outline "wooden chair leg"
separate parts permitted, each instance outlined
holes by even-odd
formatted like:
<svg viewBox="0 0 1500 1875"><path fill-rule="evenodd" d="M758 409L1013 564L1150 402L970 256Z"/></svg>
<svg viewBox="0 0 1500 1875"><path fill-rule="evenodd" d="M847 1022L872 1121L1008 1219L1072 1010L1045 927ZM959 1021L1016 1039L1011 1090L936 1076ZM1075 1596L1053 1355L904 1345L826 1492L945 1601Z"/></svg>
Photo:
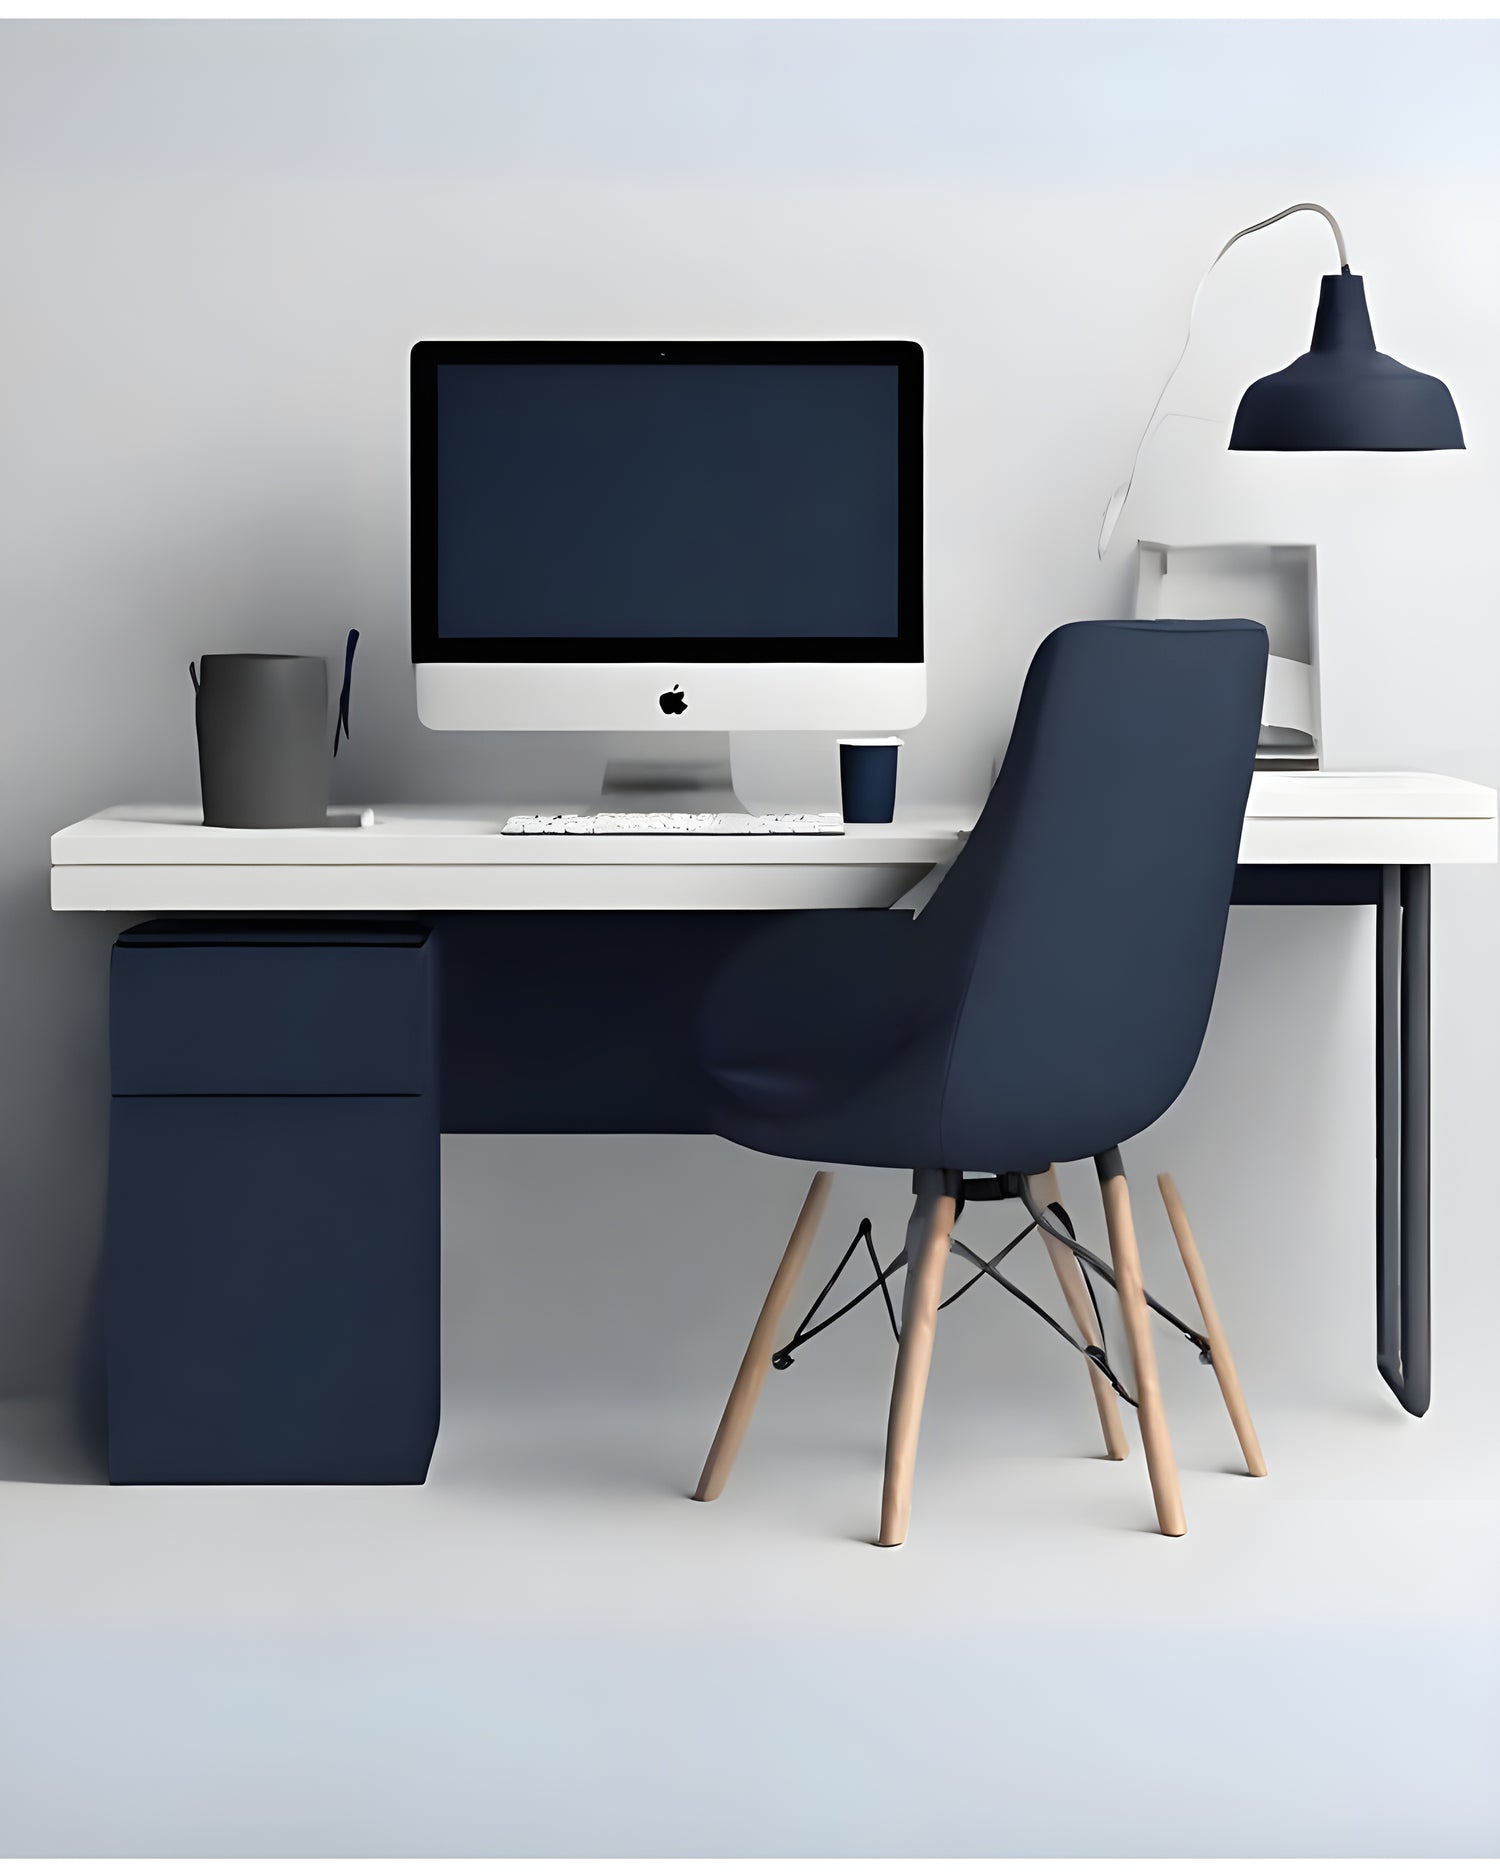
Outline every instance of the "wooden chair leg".
<svg viewBox="0 0 1500 1875"><path fill-rule="evenodd" d="M758 1317L693 1497L698 1501L711 1501L720 1495L729 1476L753 1414L776 1344L778 1325L814 1241L831 1189L832 1173L822 1169L814 1175L784 1253Z"/></svg>
<svg viewBox="0 0 1500 1875"><path fill-rule="evenodd" d="M1177 1188L1170 1174L1158 1174L1158 1183L1183 1262L1199 1308L1208 1342L1213 1368L1229 1416L1242 1450L1249 1476L1266 1477L1267 1467L1239 1380L1232 1352L1214 1301L1207 1274Z"/></svg>
<svg viewBox="0 0 1500 1875"><path fill-rule="evenodd" d="M1160 1387L1139 1255L1126 1181L1117 1151L1096 1158L1107 1225L1111 1257L1131 1353L1140 1426L1159 1526L1164 1535L1181 1536L1186 1529L1178 1478Z"/></svg>
<svg viewBox="0 0 1500 1875"><path fill-rule="evenodd" d="M911 1252L912 1230L908 1234L909 1253L900 1342L893 1385L888 1426L879 1546L892 1548L903 1543L909 1527L912 1486L923 1405L931 1361L937 1316L955 1216L955 1199L930 1190L919 1191L912 1224L926 1223L916 1252Z"/></svg>

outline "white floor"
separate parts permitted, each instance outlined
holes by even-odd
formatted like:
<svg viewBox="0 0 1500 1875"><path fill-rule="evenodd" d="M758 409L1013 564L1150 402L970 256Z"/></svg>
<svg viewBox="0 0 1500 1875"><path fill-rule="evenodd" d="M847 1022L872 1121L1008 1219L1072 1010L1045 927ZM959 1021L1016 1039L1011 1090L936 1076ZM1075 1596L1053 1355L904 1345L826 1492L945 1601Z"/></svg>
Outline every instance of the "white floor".
<svg viewBox="0 0 1500 1875"><path fill-rule="evenodd" d="M1358 1320L1313 1322L1327 1344L1316 1387L1302 1384L1309 1345L1244 1306L1241 1359L1273 1475L1246 1479L1211 1376L1173 1336L1160 1349L1191 1526L1181 1542L1155 1536L1139 1444L1123 1465L1104 1461L1082 1365L1013 1304L985 1289L942 1317L909 1545L897 1553L873 1548L890 1343L870 1306L771 1380L734 1480L715 1506L688 1501L715 1420L800 1175L708 1141L657 1143L654 1170L706 1173L728 1265L703 1258L699 1223L646 1225L650 1179L632 1186L607 1141L589 1147L605 1183L558 1180L577 1154L554 1142L450 1142L449 1181L501 1153L516 1201L505 1263L482 1253L493 1220L455 1203L449 1243L449 1403L431 1480L423 1490L107 1490L41 1407L0 1413L0 1671L0 1854L1490 1854L1499 1846L1500 1529L1491 1419L1440 1405L1414 1423L1383 1395ZM553 1227L571 1251L522 1269L529 1190L550 1190ZM898 1180L856 1188L888 1244L904 1198ZM1149 1278L1183 1306L1155 1221L1145 1235ZM824 1270L858 1219L850 1190L818 1245ZM969 1214L966 1235L998 1248L1000 1220ZM598 1245L608 1224L641 1252L628 1264ZM1049 1303L1044 1258L1014 1265ZM1243 1280L1228 1266L1220 1286L1231 1318ZM505 1268L507 1311L482 1273Z"/></svg>

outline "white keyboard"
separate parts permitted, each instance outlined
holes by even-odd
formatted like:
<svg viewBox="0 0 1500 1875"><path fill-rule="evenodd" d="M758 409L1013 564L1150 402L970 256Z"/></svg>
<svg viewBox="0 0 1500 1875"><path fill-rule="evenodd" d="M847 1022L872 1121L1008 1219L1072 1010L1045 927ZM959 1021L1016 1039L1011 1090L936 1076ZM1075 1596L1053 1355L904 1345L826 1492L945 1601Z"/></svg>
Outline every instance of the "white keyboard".
<svg viewBox="0 0 1500 1875"><path fill-rule="evenodd" d="M741 813L701 814L664 813L602 813L594 814L516 814L509 817L501 830L504 835L587 835L603 836L644 835L700 835L721 836L786 835L820 836L841 835L845 830L840 816L831 813L754 815Z"/></svg>

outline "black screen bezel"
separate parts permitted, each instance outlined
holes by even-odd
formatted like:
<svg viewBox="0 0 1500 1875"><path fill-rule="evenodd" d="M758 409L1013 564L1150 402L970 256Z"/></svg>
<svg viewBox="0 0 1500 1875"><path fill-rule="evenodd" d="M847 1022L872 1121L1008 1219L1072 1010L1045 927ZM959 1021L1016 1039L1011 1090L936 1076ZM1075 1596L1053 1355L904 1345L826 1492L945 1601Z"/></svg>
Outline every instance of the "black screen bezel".
<svg viewBox="0 0 1500 1875"><path fill-rule="evenodd" d="M920 664L923 659L923 353L919 343L903 341L423 341L412 346L410 372L411 462L411 635L413 663L781 663ZM497 363L646 364L659 361L680 364L889 364L898 367L898 442L897 633L892 637L642 637L633 639L540 637L444 638L438 634L437 551L437 371L440 365Z"/></svg>

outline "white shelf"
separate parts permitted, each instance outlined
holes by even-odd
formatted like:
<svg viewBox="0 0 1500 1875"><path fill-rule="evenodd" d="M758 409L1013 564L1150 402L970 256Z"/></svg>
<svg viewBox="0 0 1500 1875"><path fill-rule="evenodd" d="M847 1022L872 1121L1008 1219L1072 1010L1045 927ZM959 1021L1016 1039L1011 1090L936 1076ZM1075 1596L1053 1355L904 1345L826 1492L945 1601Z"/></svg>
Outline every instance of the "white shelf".
<svg viewBox="0 0 1500 1875"><path fill-rule="evenodd" d="M1495 789L1452 777L1414 772L1260 772L1252 780L1247 819L1435 819L1496 820L1497 798Z"/></svg>

